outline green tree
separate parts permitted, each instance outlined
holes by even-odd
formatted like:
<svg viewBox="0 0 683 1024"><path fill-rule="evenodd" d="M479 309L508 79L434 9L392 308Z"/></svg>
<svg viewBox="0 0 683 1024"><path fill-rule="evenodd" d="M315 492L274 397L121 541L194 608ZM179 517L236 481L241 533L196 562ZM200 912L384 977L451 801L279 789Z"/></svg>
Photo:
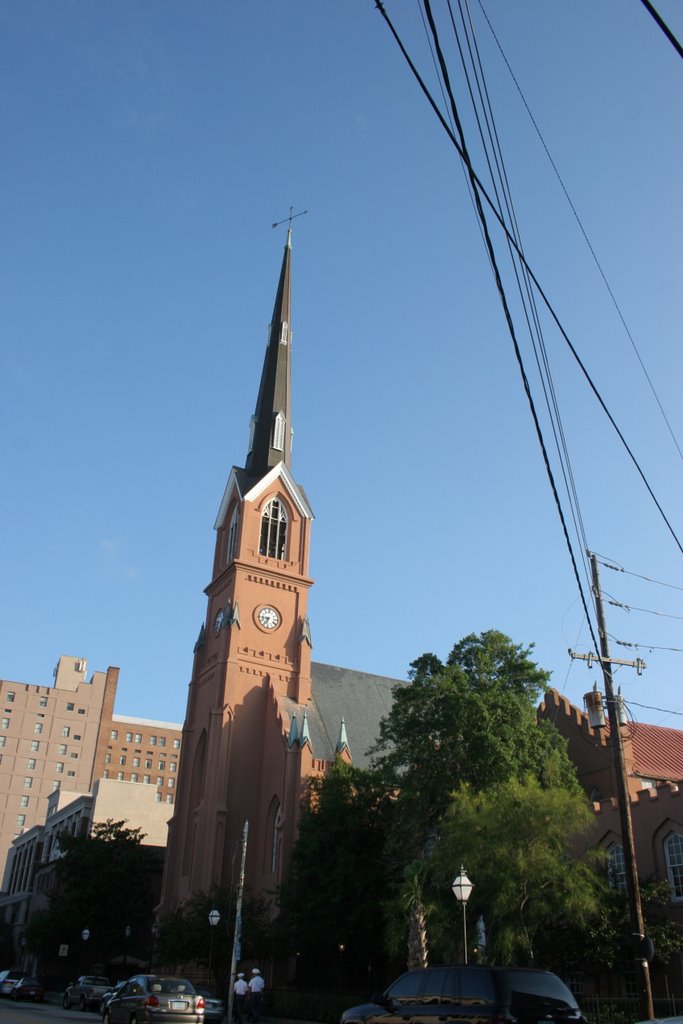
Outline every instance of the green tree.
<svg viewBox="0 0 683 1024"><path fill-rule="evenodd" d="M477 791L469 784L462 785L453 793L448 811L440 826L440 841L431 861L433 894L439 910L432 916L432 938L450 958L461 948L461 917L451 892L451 882L462 862L475 885L466 910L471 923L484 914L487 937L485 955L488 963L546 966L539 959L539 950L547 949L561 922L568 928L584 928L598 912L603 889L593 854L569 857L569 850L590 834L594 820L582 791L560 787L544 787L531 774L521 780L514 778L485 791ZM477 935L472 932L473 946Z"/></svg>
<svg viewBox="0 0 683 1024"><path fill-rule="evenodd" d="M56 885L47 910L34 916L29 922L25 933L30 949L40 956L64 943L80 953L78 966L85 968L92 962L106 960L122 954L126 943L125 928L132 929L127 952L145 955L150 950L153 907L152 873L161 869L158 854L151 848L142 846L143 834L140 829L127 828L124 821L108 821L94 825L91 835L60 834L59 842L62 855L55 863ZM90 932L89 943L82 945L81 932L86 926Z"/></svg>
<svg viewBox="0 0 683 1024"><path fill-rule="evenodd" d="M299 978L314 975L319 980L338 985L342 972L347 983L360 968L366 984L368 964L378 961L383 949L383 902L387 895L389 881L384 856L384 834L393 809L381 781L369 772L353 768L338 759L329 775L310 783L308 798L303 805L289 874L279 893L281 914L280 927L289 936L290 952L298 956Z"/></svg>

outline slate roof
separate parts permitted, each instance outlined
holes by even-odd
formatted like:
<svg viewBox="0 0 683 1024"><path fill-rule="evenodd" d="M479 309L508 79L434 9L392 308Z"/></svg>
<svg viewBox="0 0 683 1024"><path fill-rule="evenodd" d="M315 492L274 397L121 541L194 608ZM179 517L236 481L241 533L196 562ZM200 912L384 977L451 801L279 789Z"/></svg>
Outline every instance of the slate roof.
<svg viewBox="0 0 683 1024"><path fill-rule="evenodd" d="M629 729L632 742L635 770L640 776L673 781L683 781L683 731L644 723L631 723Z"/></svg>
<svg viewBox="0 0 683 1024"><path fill-rule="evenodd" d="M358 767L368 767L370 760L368 752L378 737L380 720L389 713L393 700L393 692L397 686L405 686L407 681L314 662L311 666L312 686L312 702L305 707L289 699L283 703L291 718L296 715L299 734L301 733L304 710L306 711L312 749L315 757L330 761L334 760L342 722L344 720L347 740L353 764Z"/></svg>

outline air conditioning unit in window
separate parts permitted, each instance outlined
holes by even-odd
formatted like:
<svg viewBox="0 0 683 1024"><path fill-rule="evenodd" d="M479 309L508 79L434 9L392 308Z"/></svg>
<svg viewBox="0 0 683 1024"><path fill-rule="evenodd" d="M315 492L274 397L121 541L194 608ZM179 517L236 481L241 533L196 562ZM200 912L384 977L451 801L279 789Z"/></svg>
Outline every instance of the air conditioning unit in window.
<svg viewBox="0 0 683 1024"><path fill-rule="evenodd" d="M86 672L87 666L87 661L84 659L78 659L75 663L75 671L80 672Z"/></svg>

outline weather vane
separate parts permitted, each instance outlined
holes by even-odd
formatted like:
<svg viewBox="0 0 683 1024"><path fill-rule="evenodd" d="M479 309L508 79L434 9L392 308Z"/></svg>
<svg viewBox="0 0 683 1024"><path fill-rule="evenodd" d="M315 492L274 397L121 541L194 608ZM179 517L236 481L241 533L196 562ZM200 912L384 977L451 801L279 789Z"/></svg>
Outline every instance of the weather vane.
<svg viewBox="0 0 683 1024"><path fill-rule="evenodd" d="M291 224L292 220L305 214L309 211L307 210L302 211L296 214L293 214L293 208L294 207L290 206L289 216L279 222L272 223L272 228L274 229L288 221L289 228L291 228Z"/></svg>

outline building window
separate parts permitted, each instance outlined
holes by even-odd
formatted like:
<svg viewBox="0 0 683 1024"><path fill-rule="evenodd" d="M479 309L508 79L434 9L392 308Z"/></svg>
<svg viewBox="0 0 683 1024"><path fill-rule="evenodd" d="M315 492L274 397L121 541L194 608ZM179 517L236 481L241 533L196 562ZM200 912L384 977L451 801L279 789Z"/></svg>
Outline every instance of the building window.
<svg viewBox="0 0 683 1024"><path fill-rule="evenodd" d="M133 763L132 761L134 767L139 767L140 765L140 757L136 755L133 759Z"/></svg>
<svg viewBox="0 0 683 1024"><path fill-rule="evenodd" d="M81 715L85 715L85 709L83 708L79 708L78 710L78 714Z"/></svg>
<svg viewBox="0 0 683 1024"><path fill-rule="evenodd" d="M672 833L664 840L664 849L668 875L673 900L683 900L683 835L676 833Z"/></svg>
<svg viewBox="0 0 683 1024"><path fill-rule="evenodd" d="M162 771L166 771L166 767L165 762L160 761L158 764L158 770Z"/></svg>
<svg viewBox="0 0 683 1024"><path fill-rule="evenodd" d="M607 869L608 883L610 888L622 891L626 891L626 872L623 846L617 843L612 843L607 849Z"/></svg>
<svg viewBox="0 0 683 1024"><path fill-rule="evenodd" d="M33 778L31 777L25 777L24 782L24 788L28 789L32 788L33 782Z"/></svg>
<svg viewBox="0 0 683 1024"><path fill-rule="evenodd" d="M7 703L13 703L15 700L15 692L9 692L7 693L5 698Z"/></svg>
<svg viewBox="0 0 683 1024"><path fill-rule="evenodd" d="M6 742L6 737L3 735L4 736L0 736L0 747L4 747Z"/></svg>
<svg viewBox="0 0 683 1024"><path fill-rule="evenodd" d="M73 752L70 754L70 758L73 759L77 759L78 757L78 752Z"/></svg>
<svg viewBox="0 0 683 1024"><path fill-rule="evenodd" d="M31 799L27 796L25 795L20 798L20 806L23 807L28 807L29 805L29 799Z"/></svg>
<svg viewBox="0 0 683 1024"><path fill-rule="evenodd" d="M171 772L175 772L177 768L177 763L175 762L170 762L169 765L169 769Z"/></svg>
<svg viewBox="0 0 683 1024"><path fill-rule="evenodd" d="M66 710L69 711L73 711L75 706L74 703L70 702L66 704Z"/></svg>
<svg viewBox="0 0 683 1024"><path fill-rule="evenodd" d="M61 755L65 755L67 752L67 745L65 744L60 744L58 748L58 753Z"/></svg>
<svg viewBox="0 0 683 1024"><path fill-rule="evenodd" d="M127 732L126 735L126 741L128 742L132 742L133 738L133 733L131 732Z"/></svg>
<svg viewBox="0 0 683 1024"><path fill-rule="evenodd" d="M107 752L104 759L106 765L111 763L111 753Z"/></svg>
<svg viewBox="0 0 683 1024"><path fill-rule="evenodd" d="M164 747L166 746L166 737L160 735L159 740L159 746Z"/></svg>
<svg viewBox="0 0 683 1024"><path fill-rule="evenodd" d="M164 781L163 777L157 777L156 780L156 785L159 786L163 786Z"/></svg>
<svg viewBox="0 0 683 1024"><path fill-rule="evenodd" d="M67 737L69 737L70 733L70 727L66 726L65 725L62 729L62 736Z"/></svg>
<svg viewBox="0 0 683 1024"><path fill-rule="evenodd" d="M32 741L31 742L31 749L34 753L35 752L39 751L40 743L40 741L34 740Z"/></svg>
<svg viewBox="0 0 683 1024"><path fill-rule="evenodd" d="M27 762L27 770L35 770L36 766L36 759L34 758L30 758Z"/></svg>
<svg viewBox="0 0 683 1024"><path fill-rule="evenodd" d="M181 742L179 738L175 738L173 742L173 745L174 749L179 749L181 744Z"/></svg>
<svg viewBox="0 0 683 1024"><path fill-rule="evenodd" d="M144 766L146 769L150 769L154 766L151 759L146 759L145 762Z"/></svg>
<svg viewBox="0 0 683 1024"><path fill-rule="evenodd" d="M118 771L117 774L117 780L119 781L123 781L124 779L124 774L122 771Z"/></svg>
<svg viewBox="0 0 683 1024"><path fill-rule="evenodd" d="M236 548L238 527L239 525L239 506L236 505L232 513L228 534L227 557L228 564L234 557Z"/></svg>
<svg viewBox="0 0 683 1024"><path fill-rule="evenodd" d="M73 739L76 741L80 741L82 737L78 734L74 734L74 735Z"/></svg>
<svg viewBox="0 0 683 1024"><path fill-rule="evenodd" d="M153 746L157 744L157 736L155 735L151 735L149 740L149 744Z"/></svg>
<svg viewBox="0 0 683 1024"><path fill-rule="evenodd" d="M287 527L287 514L283 504L278 498L273 498L266 506L263 513L261 523L261 531L259 551L262 556L284 559L285 554Z"/></svg>
<svg viewBox="0 0 683 1024"><path fill-rule="evenodd" d="M112 729L110 734L110 738L115 740L118 739L118 730Z"/></svg>
<svg viewBox="0 0 683 1024"><path fill-rule="evenodd" d="M9 729L10 723L10 719L8 718L3 718L1 724L3 729Z"/></svg>
<svg viewBox="0 0 683 1024"><path fill-rule="evenodd" d="M108 779L109 777L109 771L105 769L103 772L103 778Z"/></svg>
<svg viewBox="0 0 683 1024"><path fill-rule="evenodd" d="M145 784L149 784L150 782L150 776L148 775L144 775L143 778L143 783Z"/></svg>
<svg viewBox="0 0 683 1024"><path fill-rule="evenodd" d="M68 770L70 771L67 771L67 776L70 777L75 777L76 773L76 772L72 770Z"/></svg>
<svg viewBox="0 0 683 1024"><path fill-rule="evenodd" d="M55 791L60 788L60 784L59 780L53 780L52 785L52 790Z"/></svg>
<svg viewBox="0 0 683 1024"><path fill-rule="evenodd" d="M34 733L37 734L41 734L43 730L43 723L39 722L36 722L34 726Z"/></svg>
<svg viewBox="0 0 683 1024"><path fill-rule="evenodd" d="M41 696L39 700L39 706L42 707L46 707L48 702L47 697L43 696Z"/></svg>
<svg viewBox="0 0 683 1024"><path fill-rule="evenodd" d="M281 451L284 449L285 431L286 422L284 414L282 412L278 412L274 420L273 429L273 436L272 447L276 450Z"/></svg>
<svg viewBox="0 0 683 1024"><path fill-rule="evenodd" d="M166 797L166 803L172 805L173 803L173 794L167 794Z"/></svg>
<svg viewBox="0 0 683 1024"><path fill-rule="evenodd" d="M174 788L175 783L175 779L171 777L172 778L168 778L167 784L168 788Z"/></svg>
<svg viewBox="0 0 683 1024"><path fill-rule="evenodd" d="M132 774L131 772L131 777L130 781L136 783L138 782L138 773L133 772Z"/></svg>
<svg viewBox="0 0 683 1024"><path fill-rule="evenodd" d="M62 774L64 770L64 763L62 762L57 762L56 767L56 773L58 774Z"/></svg>
<svg viewBox="0 0 683 1024"><path fill-rule="evenodd" d="M155 802L161 802L161 794L157 791L155 794Z"/></svg>
<svg viewBox="0 0 683 1024"><path fill-rule="evenodd" d="M119 764L121 765L125 765L126 763L126 756L122 754L119 758Z"/></svg>
<svg viewBox="0 0 683 1024"><path fill-rule="evenodd" d="M24 814L18 814L17 817L17 825L18 827L22 827L25 825L26 817Z"/></svg>

